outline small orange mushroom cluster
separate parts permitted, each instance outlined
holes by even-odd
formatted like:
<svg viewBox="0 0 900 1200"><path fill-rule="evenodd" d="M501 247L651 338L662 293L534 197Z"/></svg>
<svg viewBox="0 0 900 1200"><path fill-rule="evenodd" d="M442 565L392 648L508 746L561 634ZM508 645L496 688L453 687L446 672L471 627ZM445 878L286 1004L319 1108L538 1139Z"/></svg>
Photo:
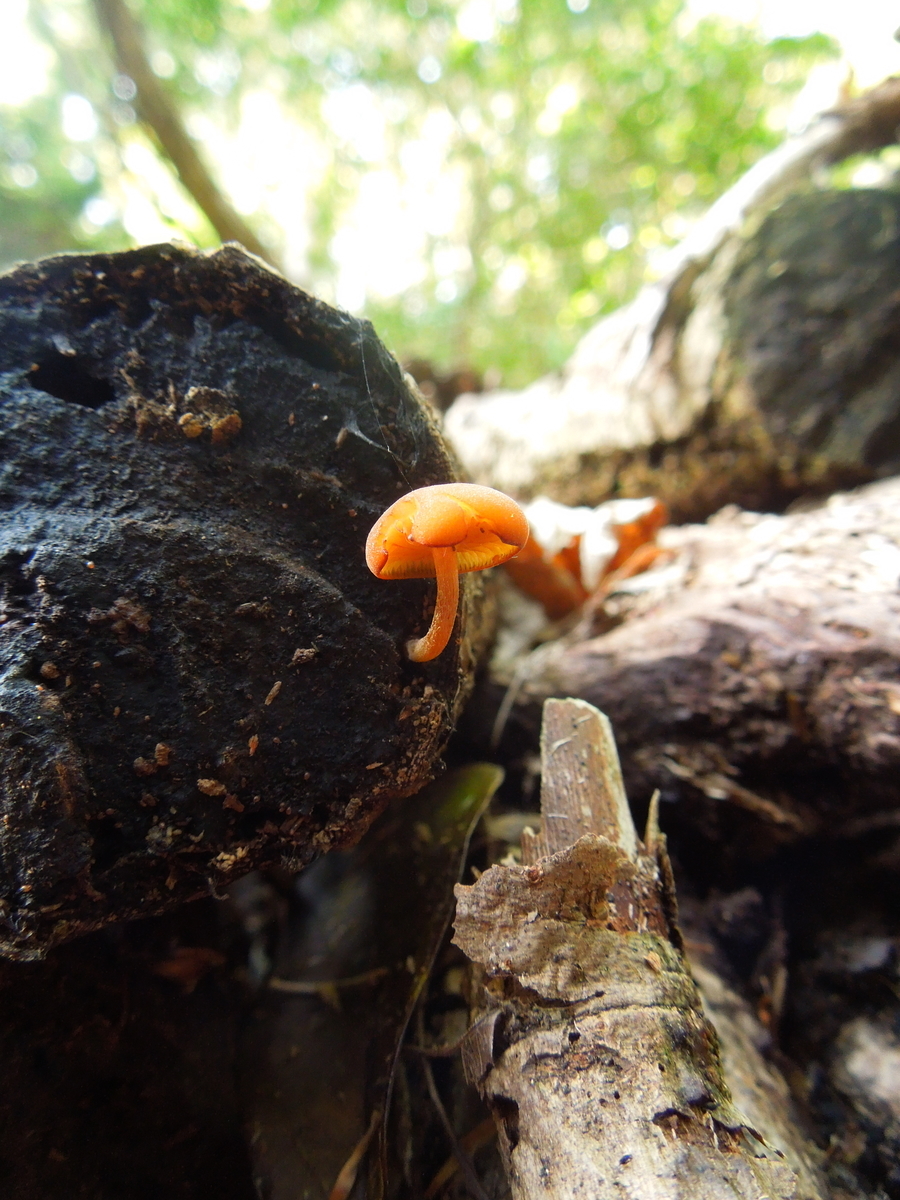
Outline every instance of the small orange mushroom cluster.
<svg viewBox="0 0 900 1200"><path fill-rule="evenodd" d="M407 642L407 651L412 661L425 662L437 657L447 645L455 622L459 595L458 575L502 564L518 553L528 540L528 523L520 507L505 494L487 487L462 483L448 483L418 489L400 498L386 510L369 533L366 544L366 563L379 579L436 578L437 594L431 626L424 636Z"/></svg>
<svg viewBox="0 0 900 1200"><path fill-rule="evenodd" d="M557 620L580 608L589 596L600 597L622 580L647 570L663 553L655 542L657 532L668 521L668 511L663 503L653 498L611 500L592 508L567 506L540 496L525 509L533 534L524 553L506 567L518 589L540 602L548 618Z"/></svg>

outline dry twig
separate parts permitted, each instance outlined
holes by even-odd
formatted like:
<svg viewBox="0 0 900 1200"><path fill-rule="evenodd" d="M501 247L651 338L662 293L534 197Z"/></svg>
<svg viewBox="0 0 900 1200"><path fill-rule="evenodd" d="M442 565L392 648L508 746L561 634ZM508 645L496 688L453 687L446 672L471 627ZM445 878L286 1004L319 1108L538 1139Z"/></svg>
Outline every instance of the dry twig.
<svg viewBox="0 0 900 1200"><path fill-rule="evenodd" d="M456 941L483 972L482 1009L493 1010L494 1021L482 1021L463 1061L494 1112L515 1200L637 1196L653 1200L740 1198L750 1200L817 1200L822 1194L813 1170L767 1140L735 1110L722 1070L716 1033L706 1017L682 951L665 840L656 827L654 805L645 846L637 838L626 800L614 741L607 718L582 700L549 700L545 706L542 739L544 832L523 838L523 867L493 866L473 886L457 886Z"/></svg>

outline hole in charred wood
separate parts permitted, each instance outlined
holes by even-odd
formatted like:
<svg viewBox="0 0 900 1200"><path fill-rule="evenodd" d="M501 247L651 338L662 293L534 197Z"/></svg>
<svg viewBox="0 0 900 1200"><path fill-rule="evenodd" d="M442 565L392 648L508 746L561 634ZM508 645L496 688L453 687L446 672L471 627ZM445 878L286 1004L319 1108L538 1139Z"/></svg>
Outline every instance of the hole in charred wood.
<svg viewBox="0 0 900 1200"><path fill-rule="evenodd" d="M519 1107L517 1103L509 1098L497 1095L492 1098L492 1105L495 1117L502 1125L510 1150L514 1149L518 1144L520 1139L519 1124Z"/></svg>
<svg viewBox="0 0 900 1200"><path fill-rule="evenodd" d="M9 549L0 556L0 581L3 587L4 594L21 596L33 594L36 590L36 581L33 574L26 570L35 553L34 549L24 550Z"/></svg>
<svg viewBox="0 0 900 1200"><path fill-rule="evenodd" d="M300 358L309 365L331 372L338 372L342 367L336 356L320 342L301 336L286 326L283 322L274 320L266 314L257 312L252 315L250 319L290 354Z"/></svg>
<svg viewBox="0 0 900 1200"><path fill-rule="evenodd" d="M32 619L31 610L35 603L37 588L37 573L29 569L29 564L35 553L35 550L22 551L11 549L0 555L0 623L4 624L8 621Z"/></svg>
<svg viewBox="0 0 900 1200"><path fill-rule="evenodd" d="M30 382L33 387L66 402L97 410L112 401L115 395L112 385L106 380L93 376L83 362L74 356L50 350L30 372Z"/></svg>
<svg viewBox="0 0 900 1200"><path fill-rule="evenodd" d="M118 827L114 818L106 817L95 822L91 830L92 838L92 853L93 859L91 874L94 879L116 864L128 849L123 831Z"/></svg>

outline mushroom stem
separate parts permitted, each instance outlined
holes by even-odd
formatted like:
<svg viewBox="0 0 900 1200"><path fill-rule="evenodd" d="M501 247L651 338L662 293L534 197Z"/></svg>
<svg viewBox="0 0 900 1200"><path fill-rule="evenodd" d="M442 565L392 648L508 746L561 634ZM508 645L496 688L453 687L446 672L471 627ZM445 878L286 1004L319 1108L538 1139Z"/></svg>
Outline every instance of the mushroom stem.
<svg viewBox="0 0 900 1200"><path fill-rule="evenodd" d="M459 580L456 553L452 546L432 548L437 588L435 607L430 627L424 637L407 641L407 651L411 660L417 662L425 662L436 658L447 645L455 622L459 596Z"/></svg>

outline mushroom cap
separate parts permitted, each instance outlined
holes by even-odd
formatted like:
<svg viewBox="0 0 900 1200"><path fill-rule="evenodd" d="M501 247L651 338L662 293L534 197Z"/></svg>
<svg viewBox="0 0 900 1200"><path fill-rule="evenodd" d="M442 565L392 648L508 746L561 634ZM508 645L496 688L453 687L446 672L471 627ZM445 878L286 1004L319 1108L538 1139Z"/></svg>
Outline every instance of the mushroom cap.
<svg viewBox="0 0 900 1200"><path fill-rule="evenodd" d="M415 490L395 501L373 526L366 541L366 562L372 572L381 579L435 577L433 548L451 546L455 551L459 573L479 570L501 564L516 555L528 540L529 530L527 519L516 502L497 490L480 485L461 483L445 483Z"/></svg>

